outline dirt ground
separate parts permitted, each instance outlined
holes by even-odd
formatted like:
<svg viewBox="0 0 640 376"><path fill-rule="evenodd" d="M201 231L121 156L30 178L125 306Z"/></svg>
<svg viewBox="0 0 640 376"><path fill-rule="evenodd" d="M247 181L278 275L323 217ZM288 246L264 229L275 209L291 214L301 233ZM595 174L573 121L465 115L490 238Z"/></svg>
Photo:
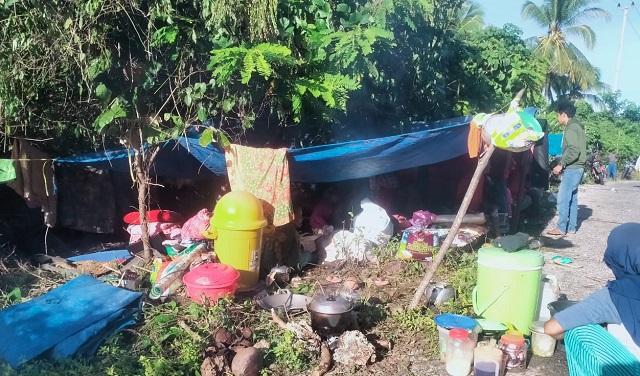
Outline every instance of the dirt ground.
<svg viewBox="0 0 640 376"><path fill-rule="evenodd" d="M541 223L531 226L526 230L533 236L538 236L542 243L545 260L544 273L556 275L561 293L571 300L579 300L604 286L613 276L602 260L608 234L615 227L620 224L639 220L640 204L640 182L626 181L614 181L601 185L582 185L579 191L579 228L577 233L561 238L548 237L544 235L544 227L552 228L557 218L552 218L549 224ZM563 347L560 343L552 358L543 358L535 356L531 358L527 371L519 375L528 376L569 375ZM442 363L435 361L416 362L414 358L411 370L397 372L397 375L422 375L447 376ZM571 268L554 264L551 259L555 255L572 258L577 266L582 264L582 268Z"/></svg>

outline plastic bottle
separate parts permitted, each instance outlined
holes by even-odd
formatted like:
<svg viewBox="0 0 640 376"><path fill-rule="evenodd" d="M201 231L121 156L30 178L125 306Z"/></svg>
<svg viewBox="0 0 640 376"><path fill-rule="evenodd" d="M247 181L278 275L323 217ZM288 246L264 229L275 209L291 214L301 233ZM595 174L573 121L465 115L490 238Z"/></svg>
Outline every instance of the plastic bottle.
<svg viewBox="0 0 640 376"><path fill-rule="evenodd" d="M473 360L473 355L475 344L469 337L469 333L465 329L454 328L449 331L449 338L447 339L447 343L445 359L446 369L449 375L454 376L466 376L470 373Z"/></svg>
<svg viewBox="0 0 640 376"><path fill-rule="evenodd" d="M505 354L506 362L506 369L512 373L523 372L526 370L527 358L527 345L523 336L516 334L506 334L501 337L498 347Z"/></svg>
<svg viewBox="0 0 640 376"><path fill-rule="evenodd" d="M503 359L503 355L502 351L495 347L495 340L492 339L493 345L477 346L474 351L474 376L500 376L502 373Z"/></svg>

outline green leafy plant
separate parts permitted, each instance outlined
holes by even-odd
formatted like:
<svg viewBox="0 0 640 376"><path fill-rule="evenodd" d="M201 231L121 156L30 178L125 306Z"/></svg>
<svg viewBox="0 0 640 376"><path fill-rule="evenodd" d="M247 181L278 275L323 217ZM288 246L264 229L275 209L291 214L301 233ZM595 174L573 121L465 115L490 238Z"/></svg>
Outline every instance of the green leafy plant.
<svg viewBox="0 0 640 376"><path fill-rule="evenodd" d="M277 363L292 371L303 371L310 368L312 360L308 351L301 342L295 339L295 335L292 331L287 331L272 340L270 350L267 356L267 361Z"/></svg>

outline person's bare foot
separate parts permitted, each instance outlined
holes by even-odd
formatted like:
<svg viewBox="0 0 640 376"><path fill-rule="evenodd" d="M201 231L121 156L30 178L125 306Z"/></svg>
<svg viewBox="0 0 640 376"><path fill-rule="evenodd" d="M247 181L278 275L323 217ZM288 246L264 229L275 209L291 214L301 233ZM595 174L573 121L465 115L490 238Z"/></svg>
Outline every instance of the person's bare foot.
<svg viewBox="0 0 640 376"><path fill-rule="evenodd" d="M547 236L548 235L557 236L562 236L566 235L565 233L557 229L553 229L546 231Z"/></svg>

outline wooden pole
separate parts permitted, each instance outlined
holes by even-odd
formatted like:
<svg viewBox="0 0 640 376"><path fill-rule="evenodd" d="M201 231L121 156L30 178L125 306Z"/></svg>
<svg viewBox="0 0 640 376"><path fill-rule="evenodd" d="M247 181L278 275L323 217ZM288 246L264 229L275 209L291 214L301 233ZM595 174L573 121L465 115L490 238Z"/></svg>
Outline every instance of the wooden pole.
<svg viewBox="0 0 640 376"><path fill-rule="evenodd" d="M490 159L495 149L493 142L480 158L477 166L461 205L447 236L444 241L431 265L422 279L408 309L415 309L418 305L423 295L438 267L443 260L448 250L456 237L464 216L475 193L477 186Z"/></svg>

